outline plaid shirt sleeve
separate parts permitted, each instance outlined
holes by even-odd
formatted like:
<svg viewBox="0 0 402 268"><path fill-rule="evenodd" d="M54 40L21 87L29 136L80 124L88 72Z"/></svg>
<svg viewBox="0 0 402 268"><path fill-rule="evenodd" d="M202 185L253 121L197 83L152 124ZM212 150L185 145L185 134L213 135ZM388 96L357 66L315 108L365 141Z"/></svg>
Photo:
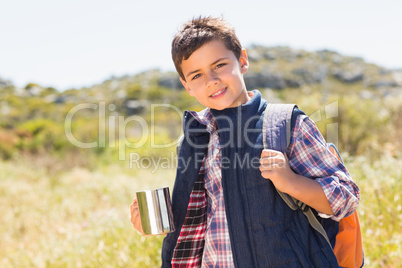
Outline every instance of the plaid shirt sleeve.
<svg viewBox="0 0 402 268"><path fill-rule="evenodd" d="M292 132L290 144L288 150L289 166L298 174L314 179L321 184L330 205L334 213L332 216L319 212L320 216L326 218L331 217L333 220L338 221L352 214L356 209L358 205L360 197L360 191L357 185L355 184L346 168L327 148L326 142L313 121L305 115L301 115L297 118L295 126Z"/></svg>

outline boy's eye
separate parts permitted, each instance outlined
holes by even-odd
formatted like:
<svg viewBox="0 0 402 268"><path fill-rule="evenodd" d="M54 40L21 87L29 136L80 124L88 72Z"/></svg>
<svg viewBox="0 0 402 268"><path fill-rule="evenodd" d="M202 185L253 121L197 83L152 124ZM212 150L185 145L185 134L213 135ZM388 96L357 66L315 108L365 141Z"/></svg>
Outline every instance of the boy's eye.
<svg viewBox="0 0 402 268"><path fill-rule="evenodd" d="M202 75L201 74L197 74L191 79L193 80L198 78Z"/></svg>
<svg viewBox="0 0 402 268"><path fill-rule="evenodd" d="M217 69L222 67L226 65L226 63L222 63L218 64L215 68Z"/></svg>

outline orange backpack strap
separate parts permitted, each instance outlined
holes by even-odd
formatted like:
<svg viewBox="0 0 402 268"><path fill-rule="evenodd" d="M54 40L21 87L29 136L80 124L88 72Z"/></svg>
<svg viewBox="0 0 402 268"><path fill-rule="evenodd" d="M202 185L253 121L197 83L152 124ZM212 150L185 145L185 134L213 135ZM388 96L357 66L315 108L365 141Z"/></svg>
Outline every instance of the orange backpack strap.
<svg viewBox="0 0 402 268"><path fill-rule="evenodd" d="M364 255L363 250L361 233L359 221L357 212L355 211L353 214L340 220L338 234L337 232L335 245L333 249L335 255L338 261L338 265L341 267L349 267L358 268L363 266L364 262ZM329 143L328 147L332 154L335 155L343 164L343 161L337 149L333 144Z"/></svg>
<svg viewBox="0 0 402 268"><path fill-rule="evenodd" d="M358 216L356 211L349 216L342 219L339 223L339 229L336 238L335 246L333 250L336 257L338 261L338 265L342 267L363 267L364 252L363 254L362 240L359 222Z"/></svg>
<svg viewBox="0 0 402 268"><path fill-rule="evenodd" d="M339 161L343 164L344 164L344 163L341 157L339 152L335 146L335 145L331 143L327 143L328 148L331 153L335 156L336 156Z"/></svg>

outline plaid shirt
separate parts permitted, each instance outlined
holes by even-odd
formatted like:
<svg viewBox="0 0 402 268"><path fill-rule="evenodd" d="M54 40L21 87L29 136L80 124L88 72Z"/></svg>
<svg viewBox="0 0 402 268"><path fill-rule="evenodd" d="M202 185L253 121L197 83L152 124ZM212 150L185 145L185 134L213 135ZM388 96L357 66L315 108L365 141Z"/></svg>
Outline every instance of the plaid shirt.
<svg viewBox="0 0 402 268"><path fill-rule="evenodd" d="M208 153L204 163L206 172L204 178L207 195L208 204L207 215L207 227L205 237L205 245L202 260L202 267L234 267L227 221L226 218L225 206L221 180L222 176L221 169L221 155L219 139L216 122L211 113L207 113L204 117L199 119L207 126L207 130L210 134L210 140L208 146Z"/></svg>
<svg viewBox="0 0 402 268"><path fill-rule="evenodd" d="M208 153L203 162L199 177L191 194L186 217L177 242L172 261L172 267L234 267L232 256L229 233L227 225L221 180L219 136L216 131L216 123L208 108L199 113L191 113L199 122L207 126L207 131L211 134L208 149ZM319 215L326 218L330 217L337 221L351 214L357 208L360 195L359 188L352 180L347 170L327 149L326 143L315 124L309 117L302 115L297 118L291 137L290 145L287 152L290 167L297 173L307 177L313 178L320 183L335 214L331 216L321 213ZM201 189L205 184L205 190Z"/></svg>
<svg viewBox="0 0 402 268"><path fill-rule="evenodd" d="M290 144L288 152L289 165L295 173L314 179L320 183L328 200L334 214L332 216L321 213L318 214L324 218L330 218L336 221L340 221L341 219L350 215L357 209L360 197L360 191L358 187L353 181L349 173L345 167L328 149L325 141L315 124L307 115L302 115L297 118L295 126L292 132Z"/></svg>

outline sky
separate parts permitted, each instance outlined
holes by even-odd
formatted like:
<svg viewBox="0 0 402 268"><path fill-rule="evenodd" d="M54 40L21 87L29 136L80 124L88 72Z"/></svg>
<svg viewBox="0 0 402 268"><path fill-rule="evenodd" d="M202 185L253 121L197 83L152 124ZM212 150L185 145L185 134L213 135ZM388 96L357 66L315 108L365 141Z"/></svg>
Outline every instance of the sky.
<svg viewBox="0 0 402 268"><path fill-rule="evenodd" d="M23 87L28 83L36 83L44 87L53 87L59 90L95 85L113 76L131 75L147 70L157 68L163 71L175 70L170 55L171 41L179 26L192 18L202 15L223 16L234 28L244 48L254 44L270 46L284 46L311 51L327 49L349 56L361 57L365 60L387 68L402 69L402 15L402 1L398 0L342 0L334 1L310 0L220 1L216 0L190 1L168 0L161 1L117 0L35 0L0 0L0 78L8 80L18 87Z"/></svg>

